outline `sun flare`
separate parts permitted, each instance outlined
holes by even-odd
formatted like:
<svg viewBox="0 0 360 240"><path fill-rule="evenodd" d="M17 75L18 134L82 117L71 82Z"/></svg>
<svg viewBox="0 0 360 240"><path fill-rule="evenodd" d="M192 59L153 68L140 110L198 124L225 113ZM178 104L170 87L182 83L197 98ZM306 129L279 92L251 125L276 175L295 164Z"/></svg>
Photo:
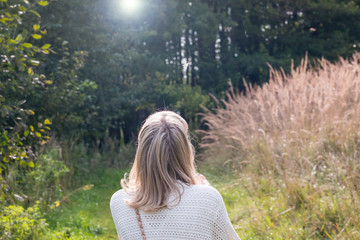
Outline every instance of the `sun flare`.
<svg viewBox="0 0 360 240"><path fill-rule="evenodd" d="M127 13L133 13L139 9L141 4L141 0L122 0L121 2L123 10Z"/></svg>

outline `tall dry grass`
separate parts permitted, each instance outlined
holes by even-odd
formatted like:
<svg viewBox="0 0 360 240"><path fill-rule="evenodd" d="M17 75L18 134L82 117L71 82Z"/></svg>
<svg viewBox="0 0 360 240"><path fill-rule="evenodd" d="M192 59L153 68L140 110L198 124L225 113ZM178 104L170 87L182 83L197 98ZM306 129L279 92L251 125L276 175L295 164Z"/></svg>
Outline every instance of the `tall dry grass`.
<svg viewBox="0 0 360 240"><path fill-rule="evenodd" d="M332 63L322 59L311 65L306 58L287 75L281 70L270 69L270 81L262 86L246 85L246 92L238 92L231 85L226 100L217 100L217 109L206 110L203 118L209 129L202 131L203 137L200 146L205 149L204 156L212 163L230 164L241 176L235 188L231 188L230 194L245 188L247 197L233 196L233 201L246 206L246 211L240 206L232 206L239 212L238 219L241 233L248 237L263 237L273 233L280 238L303 239L323 238L327 239L360 239L360 161L360 53L356 53L349 59L340 58L338 62ZM253 199L247 204L244 199ZM255 231L250 234L249 229ZM269 213L270 206L273 210Z"/></svg>
<svg viewBox="0 0 360 240"><path fill-rule="evenodd" d="M341 176L345 173L358 181L360 172L360 153L360 54L354 54L351 60L340 59L337 63L333 64L323 59L319 60L311 69L306 57L297 68L293 68L288 76L281 70L275 70L271 68L269 82L260 87L246 84L246 92L239 93L232 86L227 93L227 99L219 102L215 112L208 111L203 115L209 130L203 132L202 145L208 154L230 152L235 153L231 160L239 163L250 164L265 173L271 172L283 175L304 176L314 175L318 171L331 168L337 176Z"/></svg>

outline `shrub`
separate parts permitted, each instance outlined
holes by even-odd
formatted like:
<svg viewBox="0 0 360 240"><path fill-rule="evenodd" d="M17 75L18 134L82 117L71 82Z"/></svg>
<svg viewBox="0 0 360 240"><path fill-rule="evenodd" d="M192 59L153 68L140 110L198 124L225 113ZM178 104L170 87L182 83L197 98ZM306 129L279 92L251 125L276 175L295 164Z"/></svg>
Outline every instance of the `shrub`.
<svg viewBox="0 0 360 240"><path fill-rule="evenodd" d="M62 178L69 172L69 170L61 159L58 153L58 149L54 148L43 154L39 157L38 161L34 170L28 173L26 177L26 184L24 187L25 192L30 196L30 200L33 199L41 199L45 208L52 205L58 199L62 198L64 188L61 183Z"/></svg>
<svg viewBox="0 0 360 240"><path fill-rule="evenodd" d="M32 207L30 207L25 210L22 206L11 205L6 207L1 211L3 215L0 215L0 231L1 239L7 240L8 239L38 239L45 232L47 225L45 219L43 219L39 208L39 201Z"/></svg>

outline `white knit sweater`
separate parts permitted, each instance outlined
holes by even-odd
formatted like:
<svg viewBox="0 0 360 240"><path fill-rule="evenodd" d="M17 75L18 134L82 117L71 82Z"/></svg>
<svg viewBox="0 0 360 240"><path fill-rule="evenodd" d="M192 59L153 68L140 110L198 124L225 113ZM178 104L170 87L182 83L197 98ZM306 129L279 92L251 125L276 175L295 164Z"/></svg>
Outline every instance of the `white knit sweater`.
<svg viewBox="0 0 360 240"><path fill-rule="evenodd" d="M239 239L228 217L224 202L219 192L213 187L201 185L189 185L181 184L184 188L180 203L173 207L162 209L158 211L149 213L140 211L141 218L144 230L147 240L171 240L175 239L212 240L228 240ZM120 240L142 240L141 233L136 216L135 210L126 204L126 200L131 197L122 190L118 190L111 198L110 205L112 215ZM170 201L174 200L174 195L172 195Z"/></svg>

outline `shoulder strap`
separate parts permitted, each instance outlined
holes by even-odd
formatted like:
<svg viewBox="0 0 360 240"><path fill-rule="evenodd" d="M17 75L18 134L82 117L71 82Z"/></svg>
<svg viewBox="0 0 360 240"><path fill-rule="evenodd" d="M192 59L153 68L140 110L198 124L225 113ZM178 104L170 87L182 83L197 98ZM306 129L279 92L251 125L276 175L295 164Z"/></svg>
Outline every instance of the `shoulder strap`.
<svg viewBox="0 0 360 240"><path fill-rule="evenodd" d="M139 211L140 210L136 209L136 213L137 219L141 233L143 240L146 240L146 238L142 222Z"/></svg>

